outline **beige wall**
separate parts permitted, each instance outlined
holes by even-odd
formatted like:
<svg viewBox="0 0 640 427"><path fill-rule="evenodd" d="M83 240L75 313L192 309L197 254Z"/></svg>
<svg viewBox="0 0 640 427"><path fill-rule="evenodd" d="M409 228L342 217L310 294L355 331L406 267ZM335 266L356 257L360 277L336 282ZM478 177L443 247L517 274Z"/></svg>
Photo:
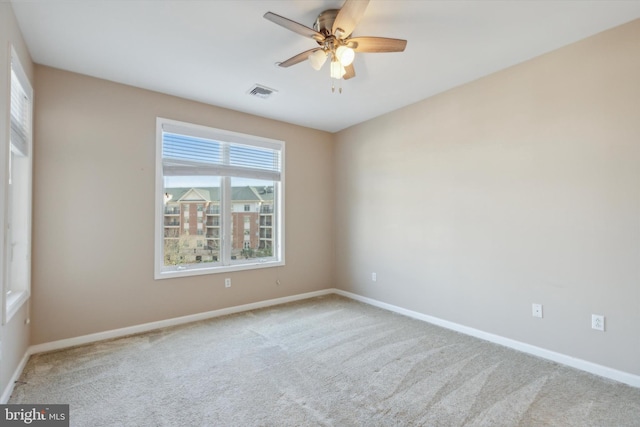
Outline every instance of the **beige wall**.
<svg viewBox="0 0 640 427"><path fill-rule="evenodd" d="M333 138L331 134L287 124L42 66L36 66L36 136L38 147L35 156L32 334L31 345L254 302L333 287L333 234L326 230L333 230ZM220 275L208 275L177 279L154 280L154 202L156 116L184 121L286 141L286 266ZM232 277L232 288L224 289L224 277Z"/></svg>
<svg viewBox="0 0 640 427"><path fill-rule="evenodd" d="M30 81L33 82L33 67L31 59L18 27L10 3L0 2L0 101L0 148L0 199L2 208L0 210L0 224L4 224L6 213L5 193L4 185L7 169L9 148L10 92L10 74L11 46L13 46ZM3 324L0 328L1 353L0 364L0 395L6 390L29 345L29 326L25 322L28 316L28 303L23 305L7 324ZM5 257L3 244L4 240L4 225L0 229L0 272L4 271L3 261ZM4 290L4 282L0 288Z"/></svg>
<svg viewBox="0 0 640 427"><path fill-rule="evenodd" d="M640 372L640 21L636 21L338 133L337 137L336 168L337 281L341 289L501 336L635 374ZM606 315L606 333L590 329L591 313ZM544 319L536 319L531 316L531 303L544 304ZM377 272L377 282L371 282L371 272Z"/></svg>

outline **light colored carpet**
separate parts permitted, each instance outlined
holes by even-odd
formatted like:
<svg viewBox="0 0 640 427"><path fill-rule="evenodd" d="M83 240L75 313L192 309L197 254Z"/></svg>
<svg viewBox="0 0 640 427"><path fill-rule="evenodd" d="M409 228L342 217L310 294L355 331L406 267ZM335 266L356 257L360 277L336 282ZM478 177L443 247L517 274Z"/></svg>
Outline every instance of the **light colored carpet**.
<svg viewBox="0 0 640 427"><path fill-rule="evenodd" d="M640 426L640 390L354 301L331 295L60 351L31 357L9 403L69 403L71 426L493 426Z"/></svg>

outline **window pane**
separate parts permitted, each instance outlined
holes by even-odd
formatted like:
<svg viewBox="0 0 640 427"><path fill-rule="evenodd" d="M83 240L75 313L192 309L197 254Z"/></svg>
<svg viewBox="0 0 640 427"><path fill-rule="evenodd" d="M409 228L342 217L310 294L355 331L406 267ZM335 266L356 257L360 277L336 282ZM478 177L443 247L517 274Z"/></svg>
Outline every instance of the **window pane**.
<svg viewBox="0 0 640 427"><path fill-rule="evenodd" d="M28 156L28 150L29 140L31 133L31 123L30 119L31 105L31 100L22 85L12 65L11 76L11 85L10 118L11 135L10 137L13 150L20 152L24 156Z"/></svg>
<svg viewBox="0 0 640 427"><path fill-rule="evenodd" d="M240 262L243 260L273 257L274 240L275 234L274 205L277 182L264 180L235 178L231 178L232 201L231 218L232 225L231 235L232 247L231 257L232 261Z"/></svg>
<svg viewBox="0 0 640 427"><path fill-rule="evenodd" d="M10 155L10 172L8 189L9 193L9 208L10 226L7 230L7 236L9 245L9 286L8 291L23 291L29 288L29 272L30 266L29 262L30 254L29 238L30 234L29 214L30 202L29 197L30 193L29 186L30 159L12 148Z"/></svg>
<svg viewBox="0 0 640 427"><path fill-rule="evenodd" d="M194 264L220 262L220 245L221 233L220 206L221 196L220 177L214 176L183 176L179 177L165 177L164 182L165 201L164 212L164 267Z"/></svg>
<svg viewBox="0 0 640 427"><path fill-rule="evenodd" d="M201 163L218 164L222 163L222 152L220 143L207 139L168 133L164 133L163 138L163 160L168 163L172 160L178 161L181 160L187 160Z"/></svg>
<svg viewBox="0 0 640 427"><path fill-rule="evenodd" d="M276 150L237 144L229 144L229 164L232 166L238 166L271 171L280 171L280 156L279 151Z"/></svg>

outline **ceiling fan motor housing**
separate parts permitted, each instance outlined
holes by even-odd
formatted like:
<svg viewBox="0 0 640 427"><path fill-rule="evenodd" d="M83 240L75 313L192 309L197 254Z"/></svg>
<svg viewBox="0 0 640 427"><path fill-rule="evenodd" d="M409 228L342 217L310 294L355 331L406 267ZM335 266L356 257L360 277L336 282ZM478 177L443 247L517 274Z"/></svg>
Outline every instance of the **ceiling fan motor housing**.
<svg viewBox="0 0 640 427"><path fill-rule="evenodd" d="M331 35L334 22L340 9L330 9L324 11L319 14L312 28L324 35L325 37Z"/></svg>

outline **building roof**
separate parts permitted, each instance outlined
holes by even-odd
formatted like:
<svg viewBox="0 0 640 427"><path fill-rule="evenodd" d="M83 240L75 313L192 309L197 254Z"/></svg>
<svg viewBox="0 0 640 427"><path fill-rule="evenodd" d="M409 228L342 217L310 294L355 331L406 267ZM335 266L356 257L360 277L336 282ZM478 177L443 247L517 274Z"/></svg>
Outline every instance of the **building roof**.
<svg viewBox="0 0 640 427"><path fill-rule="evenodd" d="M178 188L165 188L165 192L171 195L171 203L186 202L195 202L199 201L208 202L220 200L220 187L182 187ZM273 201L273 187L253 186L241 186L239 187L232 187L232 192L231 197L233 201L260 202Z"/></svg>

